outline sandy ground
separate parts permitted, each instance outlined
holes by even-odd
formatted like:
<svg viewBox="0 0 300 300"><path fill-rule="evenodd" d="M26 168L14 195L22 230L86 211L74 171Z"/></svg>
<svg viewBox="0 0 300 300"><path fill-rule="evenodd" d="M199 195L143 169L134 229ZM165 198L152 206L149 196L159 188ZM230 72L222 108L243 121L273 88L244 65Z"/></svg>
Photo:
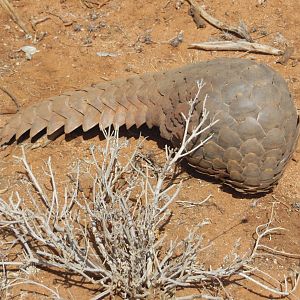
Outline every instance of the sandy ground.
<svg viewBox="0 0 300 300"><path fill-rule="evenodd" d="M33 45L4 11L0 9L0 85L15 96L20 106L24 107L65 91L94 83L146 72L164 70L189 63L221 57L245 57L266 63L284 76L288 83L296 104L300 109L300 64L295 60L290 60L287 65L276 64L277 58L273 56L234 52L210 52L188 49L190 43L220 38L220 31L209 25L198 30L188 12L189 5L185 2L176 10L176 6L180 1L137 0L133 1L104 0L94 1L100 3L99 7L87 1L61 0L36 1L32 0L10 1L31 32L30 20L44 20L36 25L36 35L39 40L34 46L40 51L30 60L26 60L24 53L17 50L26 45ZM265 244L277 249L299 254L300 244L300 214L298 206L300 202L300 146L295 153L278 185L273 192L261 197L244 197L205 177L184 175L189 177L185 182L177 200L199 202L212 194L207 205L185 208L173 204L174 215L166 230L171 237L184 236L188 229L205 219L210 219L210 224L201 229L206 243L213 241L213 246L204 258L206 265L219 266L238 240L240 244L239 253L243 253L253 246L255 227L268 221L274 201L274 226L284 227L286 231L279 235L271 235ZM257 0L201 1L208 11L217 18L231 24L237 24L242 20L246 23L252 35L258 42L282 48L284 44L295 47L295 56L300 58L300 0L267 0L260 6ZM86 140L80 135L70 141L59 138L46 147L27 151L28 158L38 176L42 174L41 165L51 155L56 173L62 185L66 182L65 174L68 167L75 159L85 157L91 144L104 144L97 135ZM17 188L20 168L13 156L20 155L20 146L13 146L8 150L0 151L0 190L10 187L1 197L5 199ZM63 277L40 271L36 275L42 282L57 289L65 299L91 299L94 291L85 286L71 284ZM237 282L231 281L224 285L227 297L233 299L275 299L274 295L242 280ZM300 260L279 256L259 260L258 265L275 277L281 279L292 270L300 270ZM145 145L145 149L154 153L163 154L157 131L144 129L143 133L151 136ZM30 294L34 287L23 286L21 290L13 290L10 299L43 299L47 296ZM0 112L14 111L14 105L9 97L0 90ZM184 35L183 43L175 48L167 42L182 30ZM138 130L132 130L126 135L130 140L129 153L135 147ZM112 57L98 57L96 52L108 52L118 54ZM4 126L10 115L0 115L0 126ZM183 296L196 292L189 290L182 290L177 294ZM300 289L289 299L300 299ZM224 292L220 288L219 293L224 296Z"/></svg>

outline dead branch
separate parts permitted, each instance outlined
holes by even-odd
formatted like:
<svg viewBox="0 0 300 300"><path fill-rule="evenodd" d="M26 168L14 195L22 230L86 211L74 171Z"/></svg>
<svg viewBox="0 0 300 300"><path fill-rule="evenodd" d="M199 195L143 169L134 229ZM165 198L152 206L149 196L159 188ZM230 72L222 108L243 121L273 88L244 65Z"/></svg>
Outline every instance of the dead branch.
<svg viewBox="0 0 300 300"><path fill-rule="evenodd" d="M287 64L289 59L291 59L294 52L294 48L292 47L287 47L284 52L282 56L278 59L277 63L279 63L283 65L286 65Z"/></svg>
<svg viewBox="0 0 300 300"><path fill-rule="evenodd" d="M63 25L67 27L68 26L72 25L74 21L72 20L67 20L63 18L63 17L59 15L54 12L48 10L47 12L46 10L46 13L58 18L63 22Z"/></svg>
<svg viewBox="0 0 300 300"><path fill-rule="evenodd" d="M283 54L283 51L279 49L267 45L256 43L251 43L243 40L242 40L235 41L214 41L210 42L194 43L190 45L189 44L189 48L205 50L210 51L241 51L257 53L269 54L279 56Z"/></svg>
<svg viewBox="0 0 300 300"><path fill-rule="evenodd" d="M88 9L92 9L95 5L98 9L101 8L106 5L111 1L109 0L107 0L101 3L97 2L99 1L87 0L80 0L81 4L88 8Z"/></svg>
<svg viewBox="0 0 300 300"><path fill-rule="evenodd" d="M18 15L17 13L11 4L8 0L0 0L0 4L3 8L10 16L13 20L28 36L32 36L30 32L27 28L25 24Z"/></svg>
<svg viewBox="0 0 300 300"><path fill-rule="evenodd" d="M213 198L212 194L209 194L206 198L199 202L185 201L177 201L175 202L179 204L178 205L188 208L192 208L197 206L201 206L205 204L212 196Z"/></svg>
<svg viewBox="0 0 300 300"><path fill-rule="evenodd" d="M193 6L191 6L189 11L189 15L192 16L193 20L197 27L198 28L204 28L206 27L206 23L204 19L202 17L198 10Z"/></svg>
<svg viewBox="0 0 300 300"><path fill-rule="evenodd" d="M218 20L210 15L194 0L186 0L199 14L200 16L208 22L215 27L224 31L230 32L235 34L242 38L247 40L249 42L253 42L253 40L247 30L246 26L243 22L237 27L231 26L224 23Z"/></svg>
<svg viewBox="0 0 300 300"><path fill-rule="evenodd" d="M224 300L224 298L222 297L217 297L209 295L204 294L200 294L198 295L194 295L179 297L175 298L175 300L190 300L199 299L203 300L201 299L208 300Z"/></svg>
<svg viewBox="0 0 300 300"><path fill-rule="evenodd" d="M99 294L95 299L110 295L120 295L124 298L145 298L150 295L151 288L161 288L167 293L172 293L179 286L191 286L197 277L201 281L203 265L197 263L197 249L202 249L202 237L197 235L198 226L182 241L172 241L165 254L161 254L164 237L157 237L157 232L166 222L170 216L169 206L177 196L181 185L175 184L171 180L175 164L193 150L188 147L192 141L210 127L204 125L209 115L206 109L203 109L203 122L191 132L186 130L180 148L176 150L166 147L166 162L159 171L152 170L150 165L140 163L140 145L123 165L119 162L120 150L128 147L128 141L121 142L116 131L114 136L104 132L107 142L106 146L98 150L91 149L92 161L76 165L75 179L62 196L59 193L50 158L46 163L45 175L50 179L52 191L46 191L35 175L27 160L24 150L19 160L25 168L28 178L24 183L30 205L26 204L24 199L18 192L6 202L0 198L0 227L10 231L14 239L11 244L22 243L24 260L21 262L20 269L32 264L38 267L55 268L80 275L90 282L99 285ZM87 199L79 189L82 167L91 179L92 191L91 199ZM198 82L199 91L191 101L189 113L183 116L188 129L196 104L200 102L199 94L204 82ZM201 276L195 274L189 283L190 270L196 270ZM200 145L205 145L206 139ZM58 203L64 203L62 208ZM129 200L135 198L134 202Z"/></svg>
<svg viewBox="0 0 300 300"><path fill-rule="evenodd" d="M10 97L10 98L14 103L16 107L16 111L14 113L18 112L20 108L20 106L16 97L10 92L5 88L2 86L0 86L0 90L1 90ZM10 115L10 112L9 113Z"/></svg>
<svg viewBox="0 0 300 300"><path fill-rule="evenodd" d="M33 30L36 31L36 27L37 25L50 19L50 18L51 17L47 16L39 19L33 18L31 18L31 25Z"/></svg>
<svg viewBox="0 0 300 300"><path fill-rule="evenodd" d="M48 297L53 299L60 300L64 300L59 294L58 292L42 283L24 278L19 277L9 281L7 280L3 286L4 288L1 290L6 291L16 286L22 285L23 286L31 285L36 286L48 292ZM8 299L8 297L3 297L3 299ZM0 264L1 266L1 262Z"/></svg>

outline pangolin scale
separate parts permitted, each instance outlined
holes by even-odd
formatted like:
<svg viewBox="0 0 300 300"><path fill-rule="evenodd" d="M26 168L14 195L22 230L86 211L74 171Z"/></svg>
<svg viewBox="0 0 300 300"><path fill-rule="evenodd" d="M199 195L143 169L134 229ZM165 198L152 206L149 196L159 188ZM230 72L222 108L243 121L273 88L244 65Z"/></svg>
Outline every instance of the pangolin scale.
<svg viewBox="0 0 300 300"><path fill-rule="evenodd" d="M84 132L96 126L105 128L111 125L118 127L125 125L127 129L134 125L138 127L146 123L148 127L158 126L162 137L171 141L176 145L182 136L184 124L180 113L188 110L188 101L193 98L197 91L196 82L202 79L205 83L200 93L200 99L207 97L206 108L211 115L204 126L209 124L213 118L220 120L193 143L197 144L213 133L212 138L202 147L187 157L188 162L199 171L220 179L237 190L248 193L266 192L272 189L282 175L283 171L295 148L299 134L299 117L285 81L279 74L265 65L250 60L222 58L188 65L164 72L152 73L101 83L53 97L22 110L7 123L0 132L0 145L16 140L29 131L31 139L46 128L47 134L51 135L63 127L66 134L81 126ZM196 125L201 119L203 106L200 100L196 107L191 125Z"/></svg>

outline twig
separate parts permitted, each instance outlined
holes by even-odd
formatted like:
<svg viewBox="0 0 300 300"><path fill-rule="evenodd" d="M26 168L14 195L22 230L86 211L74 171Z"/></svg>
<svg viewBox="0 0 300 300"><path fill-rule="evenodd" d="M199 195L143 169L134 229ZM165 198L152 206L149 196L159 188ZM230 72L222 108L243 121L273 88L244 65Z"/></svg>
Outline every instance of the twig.
<svg viewBox="0 0 300 300"><path fill-rule="evenodd" d="M20 18L11 4L8 0L0 0L0 3L1 5L7 12L13 20L27 35L31 37L32 36L29 30L27 29L25 24Z"/></svg>
<svg viewBox="0 0 300 300"><path fill-rule="evenodd" d="M197 299L214 300L221 300L225 299L221 297L216 297L209 295L204 294L201 294L197 295L193 295L180 297L176 297L175 300L192 300Z"/></svg>
<svg viewBox="0 0 300 300"><path fill-rule="evenodd" d="M199 49L203 50L212 51L242 51L258 53L269 54L279 56L283 54L283 51L279 49L266 45L255 43L251 43L243 40L239 40L235 42L233 41L217 41L198 43L194 43L190 45L189 44L189 48Z"/></svg>
<svg viewBox="0 0 300 300"><path fill-rule="evenodd" d="M103 3L98 3L98 8L101 8L109 3L111 0L105 0L107 1L103 1Z"/></svg>
<svg viewBox="0 0 300 300"><path fill-rule="evenodd" d="M19 159L23 164L31 181L39 194L40 194L41 198L41 199L47 208L50 208L49 200L46 194L43 189L40 185L39 182L33 173L31 168L26 159L24 147L21 147L22 151L22 156L20 157L16 157L16 156L13 158Z"/></svg>
<svg viewBox="0 0 300 300"><path fill-rule="evenodd" d="M7 285L6 288L11 288L15 286L22 285L35 285L48 291L54 298L52 299L60 300L64 300L57 292L45 285L41 283L31 280L24 279L23 281L22 279Z"/></svg>
<svg viewBox="0 0 300 300"><path fill-rule="evenodd" d="M293 57L292 56L294 52L294 48L292 47L287 47L284 52L282 56L277 60L277 63L279 63L283 65L286 65L287 64L289 59Z"/></svg>
<svg viewBox="0 0 300 300"><path fill-rule="evenodd" d="M3 194L7 192L8 191L8 187L7 187L3 189L0 189L0 194Z"/></svg>
<svg viewBox="0 0 300 300"><path fill-rule="evenodd" d="M281 296L286 296L290 295L291 291L283 291L283 292L277 289L272 288L268 286L267 286L259 281L250 276L246 274L241 272L242 273L238 273L238 275L254 283L264 289L274 294Z"/></svg>
<svg viewBox="0 0 300 300"><path fill-rule="evenodd" d="M97 300L102 299L107 296L112 292L110 289L108 289L104 291L90 299L91 300Z"/></svg>
<svg viewBox="0 0 300 300"><path fill-rule="evenodd" d="M46 11L46 13L47 13L58 18L63 22L64 26L69 26L73 24L73 20L70 21L66 20L61 16L55 13L50 11Z"/></svg>
<svg viewBox="0 0 300 300"><path fill-rule="evenodd" d="M102 3L97 2L99 1L85 0L80 0L81 3L85 6L90 9L93 8L93 5L97 6L98 9L101 8L110 2L110 0L107 0Z"/></svg>
<svg viewBox="0 0 300 300"><path fill-rule="evenodd" d="M226 24L218 20L210 15L194 0L187 0L188 3L198 11L202 18L206 20L208 22L215 27L224 31L230 32L235 34L245 39L250 42L253 42L253 40L248 32L246 27L244 23L243 23L238 27L234 27Z"/></svg>
<svg viewBox="0 0 300 300"><path fill-rule="evenodd" d="M202 205L209 200L212 196L212 194L209 194L205 199L199 202L183 201L176 201L176 203L180 204L178 205L184 206L188 208L191 208L196 206L200 206Z"/></svg>
<svg viewBox="0 0 300 300"><path fill-rule="evenodd" d="M202 17L199 11L200 10L197 10L193 5L190 7L189 14L191 17L192 15L193 20L197 27L198 28L204 28L206 27L206 23L204 19Z"/></svg>
<svg viewBox="0 0 300 300"><path fill-rule="evenodd" d="M279 199L274 195L272 195L272 198L277 202L283 205L284 206L289 210L290 210L290 206L289 206L285 203Z"/></svg>
<svg viewBox="0 0 300 300"><path fill-rule="evenodd" d="M9 96L14 103L16 107L16 112L18 112L20 108L20 106L16 97L5 88L2 86L0 86L0 89Z"/></svg>
<svg viewBox="0 0 300 300"><path fill-rule="evenodd" d="M278 256L282 256L289 257L293 258L300 259L300 254L292 253L287 252L274 249L265 245L260 245L259 247L260 249L264 249L268 251L266 252L271 252L277 255Z"/></svg>
<svg viewBox="0 0 300 300"><path fill-rule="evenodd" d="M0 264L3 266L24 266L24 263L22 262L3 262L3 260Z"/></svg>
<svg viewBox="0 0 300 300"><path fill-rule="evenodd" d="M36 25L37 25L50 19L50 17L48 16L38 19L31 19L31 25L33 30L36 31Z"/></svg>

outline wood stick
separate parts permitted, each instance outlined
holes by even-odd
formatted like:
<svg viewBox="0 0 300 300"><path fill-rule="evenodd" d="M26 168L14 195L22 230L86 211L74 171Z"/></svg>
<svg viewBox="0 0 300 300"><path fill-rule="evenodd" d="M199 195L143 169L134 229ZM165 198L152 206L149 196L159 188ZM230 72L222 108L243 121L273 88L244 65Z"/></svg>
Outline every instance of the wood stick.
<svg viewBox="0 0 300 300"><path fill-rule="evenodd" d="M218 20L210 15L194 0L186 0L190 5L194 7L194 8L201 16L204 19L208 22L215 27L224 31L227 31L235 34L245 39L250 42L254 42L247 30L245 25L243 23L238 27L231 26L224 23Z"/></svg>
<svg viewBox="0 0 300 300"><path fill-rule="evenodd" d="M32 35L28 29L27 29L25 24L20 18L11 4L8 0L0 0L0 4L3 8L3 9L7 11L7 12L13 20L27 35L32 36Z"/></svg>
<svg viewBox="0 0 300 300"><path fill-rule="evenodd" d="M199 49L203 50L212 51L244 51L256 53L270 54L278 56L282 55L285 52L281 50L267 45L256 43L251 43L243 40L239 40L237 41L217 41L198 43L194 43L190 45L189 44L189 48Z"/></svg>
<svg viewBox="0 0 300 300"><path fill-rule="evenodd" d="M10 97L12 101L13 101L16 107L16 112L13 113L15 113L19 111L20 107L20 106L16 97L5 88L2 86L0 86L0 90L1 90Z"/></svg>

